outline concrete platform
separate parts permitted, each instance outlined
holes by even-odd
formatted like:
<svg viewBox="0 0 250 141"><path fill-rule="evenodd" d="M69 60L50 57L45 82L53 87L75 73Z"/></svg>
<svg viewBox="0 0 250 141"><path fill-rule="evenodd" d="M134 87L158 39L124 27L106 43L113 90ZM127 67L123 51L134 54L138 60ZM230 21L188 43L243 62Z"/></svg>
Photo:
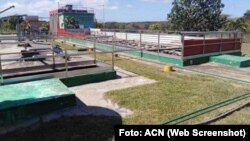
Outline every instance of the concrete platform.
<svg viewBox="0 0 250 141"><path fill-rule="evenodd" d="M206 64L192 66L188 66L187 68L195 71L200 72L207 74L216 76L221 77L225 77L231 79L236 79L240 81L249 82L250 84L250 67L245 68L233 67L228 65L224 65L217 63L204 63Z"/></svg>
<svg viewBox="0 0 250 141"><path fill-rule="evenodd" d="M55 78L64 79L71 78L79 76L84 76L92 74L107 72L111 71L112 70L111 66L105 63L100 62L96 62L98 63L93 65L89 64L84 66L85 65L76 66L73 68L69 69L68 73L68 77L66 77L66 74L64 70L63 72L63 67L60 71L58 68L55 72L55 70L49 70L42 69L38 71L32 71L30 70L26 71L22 71L26 73L27 74L22 73L18 75L19 74L15 74L14 77L8 77L7 74L8 73L4 74L4 79L3 83L4 85L20 83L33 81L38 80L50 79ZM37 67L38 69L42 67ZM21 70L16 69L19 71Z"/></svg>
<svg viewBox="0 0 250 141"><path fill-rule="evenodd" d="M73 106L76 104L75 94L68 89L59 79L50 79L44 80L24 83L2 86L0 86L0 126L16 123L29 119L40 116L47 113L60 109Z"/></svg>
<svg viewBox="0 0 250 141"><path fill-rule="evenodd" d="M123 70L119 68L115 68L116 72L120 79L116 79L98 83L94 83L68 88L75 93L76 97L76 106L71 107L67 108L43 115L40 117L29 120L22 123L16 124L9 126L0 126L0 137L2 133L3 134L10 133L16 131L24 130L28 128L33 128L45 123L65 117L91 116L96 116L121 117L126 117L132 115L133 111L124 107L119 106L118 103L114 103L112 100L105 97L105 94L110 91L124 89L138 86L151 84L156 82L155 80L149 79L127 71Z"/></svg>
<svg viewBox="0 0 250 141"><path fill-rule="evenodd" d="M210 57L210 62L212 62L222 64L231 66L236 67L249 67L250 65L250 58L246 57L237 56L231 55L219 55L221 56L216 56Z"/></svg>

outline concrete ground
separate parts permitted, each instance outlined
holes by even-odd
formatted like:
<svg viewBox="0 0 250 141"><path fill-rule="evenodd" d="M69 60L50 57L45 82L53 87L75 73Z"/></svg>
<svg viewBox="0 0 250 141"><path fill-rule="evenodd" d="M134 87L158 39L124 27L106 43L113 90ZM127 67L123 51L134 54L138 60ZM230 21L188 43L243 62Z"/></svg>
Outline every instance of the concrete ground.
<svg viewBox="0 0 250 141"><path fill-rule="evenodd" d="M185 68L190 69L197 71L202 72L209 74L215 75L223 77L226 77L232 79L236 79L240 81L250 82L250 67L244 68L237 68L220 64L214 63L207 63L205 64L193 66L189 66Z"/></svg>
<svg viewBox="0 0 250 141"><path fill-rule="evenodd" d="M121 69L119 68L115 68L120 78L113 80L103 82L84 85L70 88L76 95L77 99L77 105L73 107L68 108L51 113L35 119L30 120L26 122L12 126L4 127L0 127L0 134L4 134L28 127L58 119L62 117L86 116L114 116L125 117L133 114L132 110L121 107L116 103L114 103L109 99L105 98L105 93L110 91L129 88L138 86L143 85L155 83L156 81L138 75Z"/></svg>
<svg viewBox="0 0 250 141"><path fill-rule="evenodd" d="M105 93L115 90L124 89L132 87L154 83L157 81L153 80L138 75L130 72L128 72L119 68L116 68L117 73L121 78L113 80L103 82L84 85L70 88L70 90L74 92L75 93L78 100L77 101L77 106L60 111L53 113L42 118L44 121L48 121L53 120L54 117L61 116L70 116L91 115L95 115L116 116L117 114L122 117L124 117L133 114L133 111L130 110L119 106L118 104L114 103L109 99L105 98ZM98 110L90 107L99 107L104 108L109 110Z"/></svg>

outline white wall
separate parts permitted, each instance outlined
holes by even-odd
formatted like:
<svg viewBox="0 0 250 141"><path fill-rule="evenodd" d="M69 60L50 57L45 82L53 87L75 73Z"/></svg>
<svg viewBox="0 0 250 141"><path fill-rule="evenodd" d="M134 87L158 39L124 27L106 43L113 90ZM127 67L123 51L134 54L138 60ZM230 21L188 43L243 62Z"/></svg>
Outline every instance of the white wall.
<svg viewBox="0 0 250 141"><path fill-rule="evenodd" d="M140 35L140 33L134 33L116 32L106 32L96 29L91 30L91 32L92 35L107 36L114 36L118 39L126 40L127 37L127 40L131 40L140 41L140 37L143 43L148 43L158 44L158 34L141 34L141 38ZM181 47L182 43L181 42L181 35L175 35L161 34L160 37L160 44L165 45L176 47Z"/></svg>

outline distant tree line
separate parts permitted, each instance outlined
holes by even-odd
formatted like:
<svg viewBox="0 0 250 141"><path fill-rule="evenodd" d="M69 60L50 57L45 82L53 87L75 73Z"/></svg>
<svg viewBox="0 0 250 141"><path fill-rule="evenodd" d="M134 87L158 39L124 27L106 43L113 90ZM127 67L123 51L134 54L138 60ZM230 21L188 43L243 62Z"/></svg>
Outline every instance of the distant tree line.
<svg viewBox="0 0 250 141"><path fill-rule="evenodd" d="M26 21L22 18L24 17L18 16L8 16L10 17L5 17L0 19L0 32L5 32L7 33L12 32L12 33L16 32L19 27L21 31L27 30L31 27L30 26L29 22ZM40 23L40 27L38 27L42 30L47 31L49 30L49 22L47 21L39 21ZM71 24L71 22L68 23ZM73 23L74 25L74 20ZM37 30L39 30L38 28Z"/></svg>
<svg viewBox="0 0 250 141"><path fill-rule="evenodd" d="M109 29L113 29L128 30L167 30L171 29L171 23L167 21L160 21L156 22L131 22L125 23L113 22L109 22L105 23L105 28ZM103 23L96 23L96 27L99 28L103 28Z"/></svg>
<svg viewBox="0 0 250 141"><path fill-rule="evenodd" d="M0 31L3 32L15 32L17 27L16 26L19 21L20 24L23 20L23 19L17 16L11 16L9 17L5 17L0 19Z"/></svg>
<svg viewBox="0 0 250 141"><path fill-rule="evenodd" d="M235 18L231 18L230 15L223 15L222 12L224 5L221 0L174 0L172 4L173 6L171 11L168 15L166 21L150 22L130 22L126 23L116 22L112 22L100 23L95 20L95 27L98 28L116 29L127 30L150 30L171 31L214 31L223 30L230 31L234 30L243 32L244 33L250 33L250 10L246 11L243 17ZM15 31L17 23L22 23L24 19L21 19L16 16L12 16L8 18L2 18L0 21L0 30L2 31L6 30ZM67 18L65 22L66 26L72 28L79 28L79 21L73 18ZM44 23L44 27L48 28L48 24ZM26 25L25 23L22 25Z"/></svg>
<svg viewBox="0 0 250 141"><path fill-rule="evenodd" d="M235 18L231 18L230 15L223 15L222 12L224 5L221 0L212 0L214 1L208 0L174 0L172 4L173 6L171 12L167 17L167 21L161 22L137 22L125 23L111 22L105 23L105 28L112 29L125 29L129 30L133 29L140 30L157 30L166 31L164 30L171 31L216 31L220 30L233 31L240 31L244 33L250 33L250 10L246 11L243 17ZM96 27L103 28L103 24L99 23L96 23Z"/></svg>

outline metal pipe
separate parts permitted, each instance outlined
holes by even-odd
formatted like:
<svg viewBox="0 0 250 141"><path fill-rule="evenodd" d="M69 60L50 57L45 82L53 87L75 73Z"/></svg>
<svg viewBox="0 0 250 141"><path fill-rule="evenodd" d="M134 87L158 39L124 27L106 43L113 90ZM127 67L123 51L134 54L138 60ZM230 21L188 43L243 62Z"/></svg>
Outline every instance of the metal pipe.
<svg viewBox="0 0 250 141"><path fill-rule="evenodd" d="M219 31L221 32L215 31L217 32L180 32L181 34L190 35L205 35L218 34L223 33L228 34L232 33L230 34L235 33L240 33L237 31Z"/></svg>
<svg viewBox="0 0 250 141"><path fill-rule="evenodd" d="M67 48L65 48L65 75L67 79L68 77L68 59Z"/></svg>
<svg viewBox="0 0 250 141"><path fill-rule="evenodd" d="M142 32L140 30L140 38L139 47L141 51L141 57L143 57L143 53L141 43L142 45Z"/></svg>
<svg viewBox="0 0 250 141"><path fill-rule="evenodd" d="M213 118L196 124L194 125L207 125L222 119L236 112L237 111L238 111L249 106L250 104L250 102L246 103L237 107L234 108L228 111L226 111L226 112L219 115Z"/></svg>
<svg viewBox="0 0 250 141"><path fill-rule="evenodd" d="M13 8L15 8L15 6L13 5L8 8L1 11L0 10L0 14L1 14Z"/></svg>
<svg viewBox="0 0 250 141"><path fill-rule="evenodd" d="M96 64L97 57L96 54L96 38L94 38L94 44L93 48L94 58L94 64Z"/></svg>
<svg viewBox="0 0 250 141"><path fill-rule="evenodd" d="M115 60L114 59L115 55L114 57L114 46L115 48L114 41L114 36L112 39L112 69L115 70L114 67L115 64L114 63Z"/></svg>
<svg viewBox="0 0 250 141"><path fill-rule="evenodd" d="M237 37L236 39L236 33L234 33L234 50L236 49L236 45L237 39L236 41Z"/></svg>
<svg viewBox="0 0 250 141"><path fill-rule="evenodd" d="M125 31L126 37L126 43L128 40L128 35L127 31Z"/></svg>
<svg viewBox="0 0 250 141"><path fill-rule="evenodd" d="M160 43L160 38L161 32L159 32L158 35L158 57L160 53L161 44Z"/></svg>
<svg viewBox="0 0 250 141"><path fill-rule="evenodd" d="M206 41L206 36L204 34L203 39L203 54L205 54Z"/></svg>
<svg viewBox="0 0 250 141"><path fill-rule="evenodd" d="M202 46L204 44L197 44L193 45L187 45L184 47L191 47ZM207 47L209 45L219 45L221 43L219 42L217 43L206 43ZM234 41L230 41L232 42L224 42L221 44L227 44L234 43ZM240 43L240 41L236 41L239 43Z"/></svg>
<svg viewBox="0 0 250 141"><path fill-rule="evenodd" d="M175 125L183 122L194 118L207 113L213 111L222 107L224 107L234 103L245 99L250 97L250 93L246 93L248 94L245 94L231 98L226 100L212 105L202 109L198 110L195 111L181 116L169 121L165 123L162 124L166 125Z"/></svg>
<svg viewBox="0 0 250 141"><path fill-rule="evenodd" d="M223 33L221 33L220 46L220 51L219 49L220 53L221 55L222 49L222 45Z"/></svg>
<svg viewBox="0 0 250 141"><path fill-rule="evenodd" d="M2 85L4 81L3 78L3 74L2 67L1 54L0 57L0 71L1 79L1 83L0 84Z"/></svg>
<svg viewBox="0 0 250 141"><path fill-rule="evenodd" d="M53 59L52 57L53 61L53 70L55 70L55 54L53 49L52 50L52 55ZM53 46L52 44L52 48L53 48L55 48Z"/></svg>
<svg viewBox="0 0 250 141"><path fill-rule="evenodd" d="M185 49L183 48L185 47L184 43L185 39L185 35L183 34L181 34L181 39L182 49L182 53L181 56L183 61L184 57L184 53Z"/></svg>

